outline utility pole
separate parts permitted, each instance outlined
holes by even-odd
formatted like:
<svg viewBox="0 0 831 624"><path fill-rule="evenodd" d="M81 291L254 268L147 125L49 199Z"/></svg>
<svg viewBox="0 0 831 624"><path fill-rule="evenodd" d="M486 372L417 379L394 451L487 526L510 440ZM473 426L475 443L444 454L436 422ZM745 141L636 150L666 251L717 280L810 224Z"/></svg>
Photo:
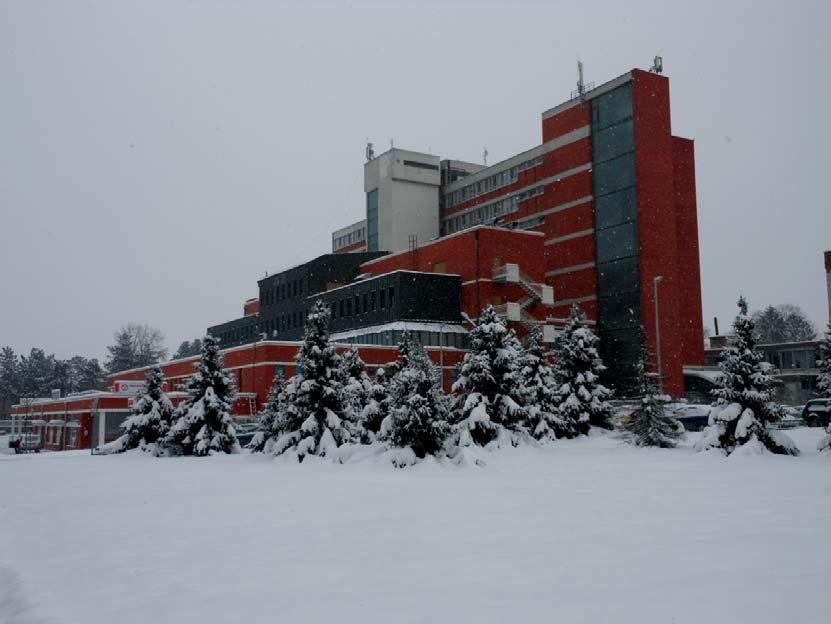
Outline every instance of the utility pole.
<svg viewBox="0 0 831 624"><path fill-rule="evenodd" d="M659 385L659 391L662 395L664 391L663 384L662 359L660 333L660 314L658 290L658 285L664 280L663 276L659 275L653 279L653 284L655 311L656 354L657 362L657 369Z"/></svg>

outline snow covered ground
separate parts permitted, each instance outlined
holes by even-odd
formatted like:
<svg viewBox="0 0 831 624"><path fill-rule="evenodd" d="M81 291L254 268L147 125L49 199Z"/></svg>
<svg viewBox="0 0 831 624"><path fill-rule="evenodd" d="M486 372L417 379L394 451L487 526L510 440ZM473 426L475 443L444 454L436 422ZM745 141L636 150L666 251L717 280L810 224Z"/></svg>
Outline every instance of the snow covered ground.
<svg viewBox="0 0 831 624"><path fill-rule="evenodd" d="M826 622L831 569L831 458L814 454L821 429L798 429L790 432L805 452L801 457L747 456L730 458L691 451L696 434L690 434L683 449L667 450L633 448L611 435L561 442L551 448L523 448L489 453L487 466L462 468L431 463L404 470L374 463L289 465L257 455L157 459L139 454L96 457L80 452L0 457L0 607L26 613L15 621L0 611L0 622L112 623L213 622L613 622L617 623L784 622Z"/></svg>

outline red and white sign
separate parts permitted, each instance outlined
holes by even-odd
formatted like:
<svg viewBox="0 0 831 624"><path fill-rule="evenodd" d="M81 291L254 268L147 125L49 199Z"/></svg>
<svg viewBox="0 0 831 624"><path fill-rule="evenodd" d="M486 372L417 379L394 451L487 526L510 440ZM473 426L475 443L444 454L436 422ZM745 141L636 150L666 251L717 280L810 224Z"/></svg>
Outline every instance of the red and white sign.
<svg viewBox="0 0 831 624"><path fill-rule="evenodd" d="M130 380L114 381L114 392L118 394L127 395L134 395L140 393L143 389L145 385L143 381ZM162 386L162 392L168 392L168 383L165 381Z"/></svg>

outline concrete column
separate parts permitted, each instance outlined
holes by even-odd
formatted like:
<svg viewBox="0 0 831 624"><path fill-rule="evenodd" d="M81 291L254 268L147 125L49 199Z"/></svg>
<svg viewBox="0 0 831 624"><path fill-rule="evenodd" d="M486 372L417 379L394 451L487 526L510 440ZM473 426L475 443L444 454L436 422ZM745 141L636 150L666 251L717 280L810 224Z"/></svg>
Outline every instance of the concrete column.
<svg viewBox="0 0 831 624"><path fill-rule="evenodd" d="M827 296L829 311L829 322L831 322L831 251L825 251L824 256L826 274L827 290Z"/></svg>

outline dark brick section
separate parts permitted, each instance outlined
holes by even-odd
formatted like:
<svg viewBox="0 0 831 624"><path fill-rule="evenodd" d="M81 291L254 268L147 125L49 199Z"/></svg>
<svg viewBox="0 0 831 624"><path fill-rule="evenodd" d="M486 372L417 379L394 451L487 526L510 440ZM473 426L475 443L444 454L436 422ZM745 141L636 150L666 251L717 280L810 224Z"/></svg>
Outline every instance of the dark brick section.
<svg viewBox="0 0 831 624"><path fill-rule="evenodd" d="M461 280L459 276L434 273L419 273L407 271L397 271L351 284L345 287L310 295L306 305L311 305L315 299L320 299L332 309L331 331L335 333L400 321L420 321L457 324L461 322Z"/></svg>

